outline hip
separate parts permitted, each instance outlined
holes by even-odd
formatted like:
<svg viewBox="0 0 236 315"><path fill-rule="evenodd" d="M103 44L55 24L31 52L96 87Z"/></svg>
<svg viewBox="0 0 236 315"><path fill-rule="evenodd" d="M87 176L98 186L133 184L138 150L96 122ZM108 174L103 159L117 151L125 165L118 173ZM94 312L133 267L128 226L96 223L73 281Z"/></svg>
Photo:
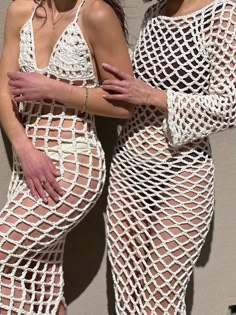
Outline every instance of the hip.
<svg viewBox="0 0 236 315"><path fill-rule="evenodd" d="M132 177L135 181L138 180L147 180L151 183L153 181L159 180L162 178L167 180L176 178L177 181L184 177L193 176L207 177L209 176L214 177L215 169L213 160L211 156L205 155L200 153L194 156L178 156L165 159L154 158L144 159L141 157L135 157L131 155L124 151L122 151L115 154L112 161L111 166L110 172L112 178L118 177L122 180L128 178L130 181Z"/></svg>

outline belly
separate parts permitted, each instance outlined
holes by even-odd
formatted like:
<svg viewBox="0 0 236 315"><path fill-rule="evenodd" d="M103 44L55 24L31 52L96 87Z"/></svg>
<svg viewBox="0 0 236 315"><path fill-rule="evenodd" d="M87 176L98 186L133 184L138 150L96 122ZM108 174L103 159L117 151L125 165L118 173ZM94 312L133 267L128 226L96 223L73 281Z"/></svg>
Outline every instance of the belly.
<svg viewBox="0 0 236 315"><path fill-rule="evenodd" d="M57 145L64 140L70 141L76 138L81 138L83 137L91 140L95 140L95 126L93 120L85 113L81 113L75 109L66 107L62 104L51 101L45 101L43 102L24 103L20 111L20 115L23 126L24 125L27 136L30 138L36 147L40 147L44 146L46 141L49 147Z"/></svg>
<svg viewBox="0 0 236 315"><path fill-rule="evenodd" d="M163 129L163 123L165 118L165 114L161 113L151 107L149 108L138 108L130 119L124 125L120 133L116 149L116 154L122 153L131 159L141 160L154 160L161 163L175 159L180 163L182 159L197 160L203 157L203 160L211 156L211 148L208 139L204 138L194 142L190 142L184 145L175 148L170 145Z"/></svg>

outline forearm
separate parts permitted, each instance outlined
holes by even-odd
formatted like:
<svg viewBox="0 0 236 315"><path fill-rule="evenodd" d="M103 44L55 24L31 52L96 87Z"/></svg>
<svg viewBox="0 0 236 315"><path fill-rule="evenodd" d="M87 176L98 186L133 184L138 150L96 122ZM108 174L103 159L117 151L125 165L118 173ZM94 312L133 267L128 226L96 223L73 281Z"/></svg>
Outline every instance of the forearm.
<svg viewBox="0 0 236 315"><path fill-rule="evenodd" d="M151 87L150 85L143 81L134 77L134 76L126 73L115 67L110 64L103 64L104 70L113 75L116 79L112 79L104 80L102 87L106 94L106 99L112 101L117 100L121 101L125 101L136 106L143 105L152 106L150 105L156 106L159 110L163 111L167 111L167 98L166 91L156 88Z"/></svg>
<svg viewBox="0 0 236 315"><path fill-rule="evenodd" d="M123 102L110 102L103 98L104 92L101 88L97 87L98 88L88 88L88 97L86 107L86 112L91 114L110 117L128 119L133 108L133 105ZM85 87L74 86L58 81L52 80L48 89L48 97L64 104L69 107L75 108L79 110L82 110L85 99Z"/></svg>
<svg viewBox="0 0 236 315"><path fill-rule="evenodd" d="M210 94L212 95L197 95L174 92L170 90L168 92L168 113L165 128L164 128L171 144L177 146L203 138L212 134L213 133L225 130L226 129L236 127L236 103L235 92L229 90L224 97L224 95Z"/></svg>
<svg viewBox="0 0 236 315"><path fill-rule="evenodd" d="M31 146L32 146L30 141L29 140L26 135L23 127L19 120L19 118L16 106L11 100L10 95L1 93L0 98L0 122L3 129L9 139L17 154L20 155L22 150L26 150Z"/></svg>

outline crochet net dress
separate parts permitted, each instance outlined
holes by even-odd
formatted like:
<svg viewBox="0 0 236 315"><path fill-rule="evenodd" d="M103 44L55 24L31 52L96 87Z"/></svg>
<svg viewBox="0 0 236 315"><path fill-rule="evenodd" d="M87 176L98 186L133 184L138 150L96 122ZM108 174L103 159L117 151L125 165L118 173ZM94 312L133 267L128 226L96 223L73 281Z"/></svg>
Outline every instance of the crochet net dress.
<svg viewBox="0 0 236 315"><path fill-rule="evenodd" d="M133 57L135 76L154 87L167 90L168 114L161 112L154 106L137 106L132 116L122 129L114 155L111 171L108 205L108 235L109 257L112 267L116 301L117 315L157 315L186 315L185 296L188 282L206 237L213 214L214 202L214 169L208 135L236 125L236 104L235 100L236 80L236 6L233 1L217 0L199 10L184 16L169 17L164 15L165 1L159 1L148 9Z"/></svg>
<svg viewBox="0 0 236 315"><path fill-rule="evenodd" d="M0 213L0 315L13 315L56 314L60 303L64 303L63 294L63 252L66 235L88 212L96 201L102 190L105 173L104 153L97 138L93 117L87 114L82 114L78 111L53 100L44 100L32 102L25 102L20 104L20 114L26 133L36 148L51 157L61 174L57 180L65 193L57 204L51 200L46 204L40 200L36 201L31 195L24 178L20 162L15 154L13 172L10 185L7 203ZM21 29L20 38L20 56L19 60L20 70L24 72L34 71L55 79L92 88L98 85L89 49L77 23L81 6L85 1L81 2L74 20L66 27L57 42L51 55L48 66L42 70L37 67L35 55L33 26L32 24L34 13Z"/></svg>

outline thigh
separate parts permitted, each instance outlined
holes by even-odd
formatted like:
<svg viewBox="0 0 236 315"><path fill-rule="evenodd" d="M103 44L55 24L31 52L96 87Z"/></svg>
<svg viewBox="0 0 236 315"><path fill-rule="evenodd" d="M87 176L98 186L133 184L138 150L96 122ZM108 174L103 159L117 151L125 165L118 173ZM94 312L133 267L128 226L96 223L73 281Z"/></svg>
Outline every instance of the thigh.
<svg viewBox="0 0 236 315"><path fill-rule="evenodd" d="M10 193L11 198L2 210L0 214L0 223L1 227L0 232L1 248L7 258L9 251L15 255L27 251L38 251L49 245L57 239L64 236L71 228L80 221L93 205L101 192L104 180L104 168L101 168L101 159L95 154L84 154L74 155L67 155L59 166L62 174L58 179L59 183L65 193L56 204L50 197L46 205L40 200L36 201L31 195L23 179L19 179L16 175L14 179L15 183L11 185L15 190Z"/></svg>
<svg viewBox="0 0 236 315"><path fill-rule="evenodd" d="M137 173L136 179L132 173L122 177L114 171L110 182L108 212L108 237L109 255L113 268L114 278L119 300L119 308L127 312L136 310L148 314L153 310L158 313L167 312L173 314L184 307L184 299L186 288L194 264L198 257L208 231L213 212L214 202L214 171L210 163L209 165L184 168L170 168L161 172L159 168L154 179L155 168L150 169L150 173L143 176Z"/></svg>

